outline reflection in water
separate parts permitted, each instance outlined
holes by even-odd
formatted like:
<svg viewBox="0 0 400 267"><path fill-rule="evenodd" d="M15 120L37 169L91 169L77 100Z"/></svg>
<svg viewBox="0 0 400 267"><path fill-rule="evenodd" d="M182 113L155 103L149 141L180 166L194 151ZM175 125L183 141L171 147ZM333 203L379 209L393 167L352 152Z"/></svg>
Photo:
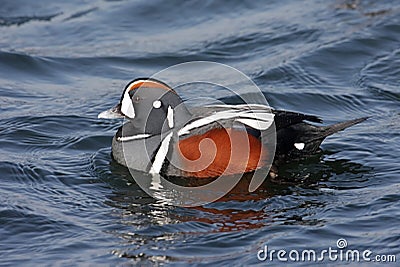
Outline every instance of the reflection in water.
<svg viewBox="0 0 400 267"><path fill-rule="evenodd" d="M347 159L334 159L324 158L324 155L321 153L304 160L292 162L281 167L279 171L279 176L273 181L282 184L303 185L312 188L331 187L331 189L348 189L358 187L363 187L362 181L366 181L367 174L371 172L372 168L364 166L361 164L353 162ZM341 186L338 186L335 181L341 182ZM324 154L330 154L331 152L325 150Z"/></svg>
<svg viewBox="0 0 400 267"><path fill-rule="evenodd" d="M113 193L109 195L106 204L113 208L113 214L121 227L111 233L121 239L121 243L117 245L113 252L116 256L125 257L140 262L171 262L183 260L187 260L184 252L185 242L191 242L192 247L203 246L202 242L208 242L216 232L220 236L236 233L240 236L249 231L258 231L277 225L325 225L325 221L321 219L316 219L313 215L330 203L334 202L336 197L330 192L345 188L352 188L356 185L361 186L366 173L370 172L370 169L348 160L334 160L326 159L320 154L312 158L283 166L280 173L280 180L273 180L267 179L259 189L252 193L247 192L251 176L245 176L237 186L228 194L216 202L204 206L192 208L174 207L154 199L143 192L129 175L128 170L112 162L108 169L112 171L103 177L113 188ZM217 243L210 244L217 249L221 244ZM107 169L106 165L99 168Z"/></svg>

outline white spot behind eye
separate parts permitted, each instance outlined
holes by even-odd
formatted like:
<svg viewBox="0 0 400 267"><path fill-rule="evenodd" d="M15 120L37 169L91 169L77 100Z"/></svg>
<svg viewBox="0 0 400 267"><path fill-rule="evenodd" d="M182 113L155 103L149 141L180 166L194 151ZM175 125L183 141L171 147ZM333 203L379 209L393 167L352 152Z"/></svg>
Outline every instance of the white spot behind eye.
<svg viewBox="0 0 400 267"><path fill-rule="evenodd" d="M305 146L305 143L294 143L295 148L299 150L303 150Z"/></svg>
<svg viewBox="0 0 400 267"><path fill-rule="evenodd" d="M153 107L157 109L161 107L161 101L159 100L157 100L153 102Z"/></svg>

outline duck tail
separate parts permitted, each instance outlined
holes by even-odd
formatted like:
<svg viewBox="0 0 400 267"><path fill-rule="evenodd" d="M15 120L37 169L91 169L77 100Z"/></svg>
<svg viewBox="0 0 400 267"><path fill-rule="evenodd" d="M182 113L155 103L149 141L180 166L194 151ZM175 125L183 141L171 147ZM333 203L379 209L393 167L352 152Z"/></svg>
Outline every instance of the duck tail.
<svg viewBox="0 0 400 267"><path fill-rule="evenodd" d="M318 139L322 139L326 138L326 137L343 130L347 128L362 122L368 119L370 117L361 117L363 118L359 118L346 121L342 122L327 126L324 126L321 132L321 134L318 138Z"/></svg>
<svg viewBox="0 0 400 267"><path fill-rule="evenodd" d="M365 121L369 117L364 117L355 119L342 122L331 125L325 126L317 126L305 123L299 124L293 127L300 133L298 137L295 141L295 146L298 150L294 153L300 152L304 154L311 154L315 152L319 149L320 144L322 143L325 138L331 135L343 130L349 127Z"/></svg>

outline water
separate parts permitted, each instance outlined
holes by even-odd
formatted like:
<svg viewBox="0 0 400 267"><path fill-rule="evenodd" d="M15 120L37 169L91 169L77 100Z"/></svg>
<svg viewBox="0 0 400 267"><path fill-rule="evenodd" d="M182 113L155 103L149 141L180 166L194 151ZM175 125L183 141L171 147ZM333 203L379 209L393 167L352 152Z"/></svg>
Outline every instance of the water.
<svg viewBox="0 0 400 267"><path fill-rule="evenodd" d="M0 238L0 265L138 265L230 265L271 264L257 260L257 253L265 244L271 249L299 250L336 248L336 240L346 238L349 249L370 250L375 254L394 254L400 261L400 133L400 4L396 1L270 1L266 3L251 1L186 1L77 1L57 2L51 1L3 0L0 9ZM233 194L218 202L198 208L186 208L166 206L146 195L133 181L128 171L111 160L110 153L111 138L119 126L120 122L97 120L97 114L116 103L126 82L138 76L149 76L166 67L191 60L215 61L233 66L251 77L263 91L273 107L320 115L328 123L364 116L372 116L368 121L329 138L323 143L323 153L303 162L288 165L281 172L288 182L279 184L268 181L255 195ZM185 92L183 98L196 97L196 92Z"/></svg>

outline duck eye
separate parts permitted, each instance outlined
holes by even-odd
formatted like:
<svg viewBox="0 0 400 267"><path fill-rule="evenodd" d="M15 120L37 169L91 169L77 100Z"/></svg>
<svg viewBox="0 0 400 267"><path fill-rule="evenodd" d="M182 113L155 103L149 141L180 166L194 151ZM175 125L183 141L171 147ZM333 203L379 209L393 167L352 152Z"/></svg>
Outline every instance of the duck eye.
<svg viewBox="0 0 400 267"><path fill-rule="evenodd" d="M161 103L162 104L160 100L157 100L153 102L153 107L157 109L161 107Z"/></svg>
<svg viewBox="0 0 400 267"><path fill-rule="evenodd" d="M133 99L133 101L137 103L138 102L142 99L138 96L135 96Z"/></svg>

